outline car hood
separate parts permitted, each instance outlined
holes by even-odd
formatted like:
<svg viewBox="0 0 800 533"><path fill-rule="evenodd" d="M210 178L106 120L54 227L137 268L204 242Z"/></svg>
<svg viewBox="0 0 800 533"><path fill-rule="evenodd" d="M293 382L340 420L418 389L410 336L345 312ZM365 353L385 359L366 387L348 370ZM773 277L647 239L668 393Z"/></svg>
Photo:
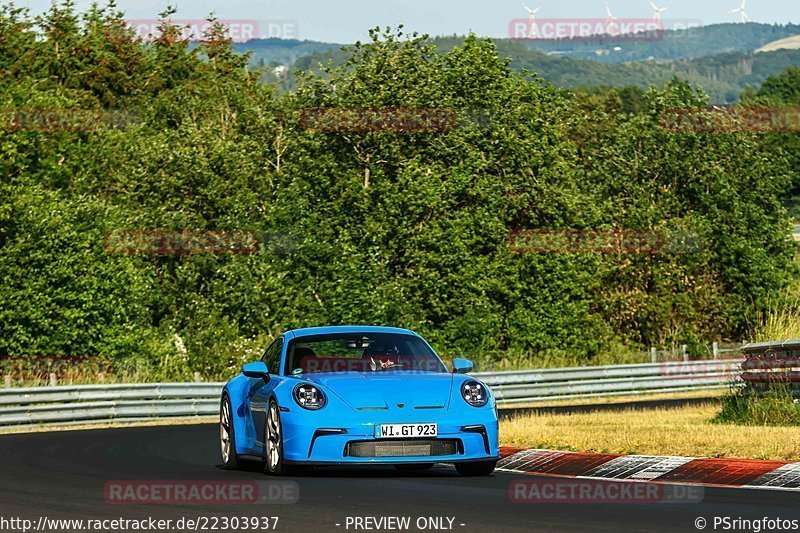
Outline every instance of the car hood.
<svg viewBox="0 0 800 533"><path fill-rule="evenodd" d="M339 397L355 409L365 410L372 409L384 409L401 404L421 409L445 408L448 404L452 383L452 375L441 373L410 373L389 371L369 373L352 372L305 374L301 379L316 383Z"/></svg>

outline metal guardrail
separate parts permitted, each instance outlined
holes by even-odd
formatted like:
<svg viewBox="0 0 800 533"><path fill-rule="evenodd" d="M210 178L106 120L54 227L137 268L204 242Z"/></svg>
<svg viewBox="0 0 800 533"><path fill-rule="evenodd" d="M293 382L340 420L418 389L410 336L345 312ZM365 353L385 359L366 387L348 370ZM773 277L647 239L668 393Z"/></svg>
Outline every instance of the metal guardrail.
<svg viewBox="0 0 800 533"><path fill-rule="evenodd" d="M773 354L800 355L800 340L786 340L782 341L760 342L747 344L742 348L742 352L749 356L766 355Z"/></svg>
<svg viewBox="0 0 800 533"><path fill-rule="evenodd" d="M485 381L492 389L501 406L536 402L540 401L625 395L631 395L720 389L730 387L738 378L741 359L645 364L640 364L508 372L491 374L485 373L473 375Z"/></svg>
<svg viewBox="0 0 800 533"><path fill-rule="evenodd" d="M800 340L788 340L782 341L753 343L746 345L742 350L747 358L742 365L742 371L741 378L747 383L756 387L768 387L777 383L790 384L795 391L800 390L800 352Z"/></svg>
<svg viewBox="0 0 800 533"><path fill-rule="evenodd" d="M160 383L142 384L90 385L0 389L0 426L44 426L103 423L111 421L137 421L159 419L181 419L217 416L223 383ZM539 401L621 395L636 395L727 388L738 376L742 359L606 366L472 374L492 387L500 405L532 404Z"/></svg>
<svg viewBox="0 0 800 533"><path fill-rule="evenodd" d="M0 426L19 425L54 425L66 423L77 423L86 424L107 422L111 420L142 420L172 417L185 418L211 416L218 414L220 394L224 383L161 383L149 384L90 385L0 389Z"/></svg>

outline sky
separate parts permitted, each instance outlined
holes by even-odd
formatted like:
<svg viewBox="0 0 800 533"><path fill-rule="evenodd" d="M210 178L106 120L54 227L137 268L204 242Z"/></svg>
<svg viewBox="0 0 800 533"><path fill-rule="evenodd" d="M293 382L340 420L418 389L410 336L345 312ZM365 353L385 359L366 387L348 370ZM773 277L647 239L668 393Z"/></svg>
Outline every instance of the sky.
<svg viewBox="0 0 800 533"><path fill-rule="evenodd" d="M117 0L118 5L132 20L152 19L170 3L179 9L176 18L189 20L202 19L213 11L219 19L240 20L257 20L263 29L267 22L275 22L271 31L272 36L341 43L348 43L366 39L370 27L403 24L408 31L416 31L434 36L472 33L487 37L508 37L510 20L528 18L523 2L533 9L541 7L538 19L607 19L605 0L288 0ZM709 24L740 21L740 15L727 13L739 7L741 0L654 0L658 7L670 7L662 16L666 28L670 26L670 21ZM800 0L746 0L745 12L752 21L765 23L800 23ZM653 13L649 0L607 0L613 15L620 19L653 19ZM28 7L36 14L49 8L50 0L15 0L15 5ZM85 9L93 0L74 0L79 9Z"/></svg>

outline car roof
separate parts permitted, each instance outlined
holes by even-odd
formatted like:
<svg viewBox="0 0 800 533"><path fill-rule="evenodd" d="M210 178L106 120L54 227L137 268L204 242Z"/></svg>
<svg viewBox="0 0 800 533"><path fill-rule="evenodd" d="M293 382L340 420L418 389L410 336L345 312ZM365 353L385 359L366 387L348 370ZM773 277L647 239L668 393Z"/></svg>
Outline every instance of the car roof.
<svg viewBox="0 0 800 533"><path fill-rule="evenodd" d="M288 338L302 337L314 335L358 333L390 333L412 335L418 337L420 336L412 331L407 329L391 327L377 326L356 326L335 326L313 327L296 329L287 331L284 335Z"/></svg>

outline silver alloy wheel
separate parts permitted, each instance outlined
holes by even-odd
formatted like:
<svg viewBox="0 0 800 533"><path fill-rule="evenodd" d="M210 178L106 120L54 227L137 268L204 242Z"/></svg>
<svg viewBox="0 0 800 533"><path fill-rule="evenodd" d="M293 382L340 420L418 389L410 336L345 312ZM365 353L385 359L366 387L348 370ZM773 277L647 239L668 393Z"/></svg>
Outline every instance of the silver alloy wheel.
<svg viewBox="0 0 800 533"><path fill-rule="evenodd" d="M270 471L275 471L278 467L280 459L280 450L281 440L279 414L277 404L273 403L269 406L267 425L268 434L267 439L267 457L268 467Z"/></svg>
<svg viewBox="0 0 800 533"><path fill-rule="evenodd" d="M222 404L222 409L220 415L220 442L222 459L224 464L228 464L230 460L231 450L231 440L230 409L228 400L225 399Z"/></svg>

